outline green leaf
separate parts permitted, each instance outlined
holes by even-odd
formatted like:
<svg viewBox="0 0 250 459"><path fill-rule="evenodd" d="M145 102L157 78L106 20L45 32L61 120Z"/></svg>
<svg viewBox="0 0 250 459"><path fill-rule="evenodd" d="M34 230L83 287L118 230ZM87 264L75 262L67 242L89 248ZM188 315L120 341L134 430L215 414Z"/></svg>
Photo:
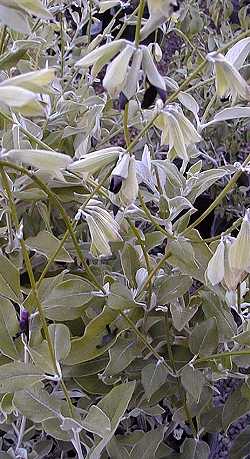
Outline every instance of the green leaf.
<svg viewBox="0 0 250 459"><path fill-rule="evenodd" d="M241 388L237 388L236 390L232 392L226 401L225 405L224 405L222 417L222 422L224 430L227 430L231 423L235 421L239 418L244 415L248 412L250 411L250 400L244 398L242 393Z"/></svg>
<svg viewBox="0 0 250 459"><path fill-rule="evenodd" d="M93 404L90 408L86 418L84 418L83 424L84 428L90 432L94 433L103 438L104 438L111 433L111 423L109 418L98 406L94 405Z"/></svg>
<svg viewBox="0 0 250 459"><path fill-rule="evenodd" d="M201 414L200 421L201 421L201 425L205 430L206 432L211 433L215 433L219 432L223 430L222 421L222 413L223 407L212 407L208 410Z"/></svg>
<svg viewBox="0 0 250 459"><path fill-rule="evenodd" d="M53 394L50 395L43 389L41 384L37 384L37 385L29 389L23 390L15 393L14 397L13 402L16 408L26 417L34 422L41 422L53 417L61 417L61 402L54 397Z"/></svg>
<svg viewBox="0 0 250 459"><path fill-rule="evenodd" d="M45 340L35 346L30 346L28 347L30 355L34 363L34 365L40 368L46 373L51 374L49 375L54 375L55 371L53 363L47 342Z"/></svg>
<svg viewBox="0 0 250 459"><path fill-rule="evenodd" d="M119 337L116 343L112 347L109 351L109 355L110 359L108 364L102 376L113 376L119 373L125 369L135 358L141 357L142 347L131 335L127 338L123 337Z"/></svg>
<svg viewBox="0 0 250 459"><path fill-rule="evenodd" d="M121 261L122 267L124 274L129 281L130 284L132 288L136 288L136 281L135 279L136 273L139 269L141 265L140 262L138 253L132 245L126 242L121 253Z"/></svg>
<svg viewBox="0 0 250 459"><path fill-rule="evenodd" d="M97 406L101 411L105 413L110 420L111 424L111 432L109 433L99 442L92 448L89 454L88 459L95 459L101 456L101 454L106 445L109 443L115 432L127 408L133 394L135 387L135 382L131 382L123 384L117 386L113 389L99 402Z"/></svg>
<svg viewBox="0 0 250 459"><path fill-rule="evenodd" d="M30 28L29 23L27 17L24 12L12 8L8 8L8 4L7 6L1 5L0 8L0 21L1 23L18 32L25 34L29 34L30 32Z"/></svg>
<svg viewBox="0 0 250 459"><path fill-rule="evenodd" d="M191 277L183 275L177 275L171 276L167 275L165 276L161 276L159 281L157 284L157 299L159 304L163 304L172 302L186 293L192 285L192 281Z"/></svg>
<svg viewBox="0 0 250 459"><path fill-rule="evenodd" d="M20 391L25 387L29 387L38 382L44 378L44 374L38 369L34 366L30 364L26 364L19 362L12 362L14 363L5 364L0 367L0 393Z"/></svg>
<svg viewBox="0 0 250 459"><path fill-rule="evenodd" d="M69 354L65 360L65 365L73 365L93 359L103 354L113 345L117 338L117 335L113 337L111 335L110 339L105 339L108 335L106 327L111 325L110 324L114 321L118 315L118 311L115 311L109 308L105 307L102 312L89 323L86 327L83 337L72 340L71 346L71 350Z"/></svg>
<svg viewBox="0 0 250 459"><path fill-rule="evenodd" d="M148 399L149 401L152 396L166 381L168 373L166 367L160 362L156 362L158 363L153 363L145 366L142 370L141 378L142 384L144 388L147 399Z"/></svg>
<svg viewBox="0 0 250 459"><path fill-rule="evenodd" d="M229 459L243 459L249 454L250 448L250 427L248 427L242 431L236 438L233 442L233 444L231 447L229 455Z"/></svg>
<svg viewBox="0 0 250 459"><path fill-rule="evenodd" d="M173 324L176 329L176 330L181 331L185 326L192 318L196 313L199 307L195 305L190 307L189 305L185 307L185 304L178 300L170 305L170 309L173 321Z"/></svg>
<svg viewBox="0 0 250 459"><path fill-rule="evenodd" d="M20 278L18 270L6 256L0 254L0 289L1 295L15 302L20 303L22 299L20 288Z"/></svg>
<svg viewBox="0 0 250 459"><path fill-rule="evenodd" d="M106 447L108 453L111 459L115 458L124 459L128 459L131 457L130 456L127 450L123 447L115 436L113 436L113 437Z"/></svg>
<svg viewBox="0 0 250 459"><path fill-rule="evenodd" d="M237 331L237 326L235 322L232 314L229 309L227 305L221 301L216 295L211 292L200 291L200 294L203 300L203 305L202 305L204 313L207 318L216 317L217 326L219 337L219 342L224 341L232 338L232 337Z"/></svg>
<svg viewBox="0 0 250 459"><path fill-rule="evenodd" d="M89 394L97 395L104 395L108 393L111 387L103 383L99 376L95 374L96 375L91 375L82 377L78 377L74 378L76 382L83 390Z"/></svg>
<svg viewBox="0 0 250 459"><path fill-rule="evenodd" d="M63 324L50 324L48 328L50 336L52 341L56 359L59 362L63 361L66 358L70 351L71 346L70 337L70 332L67 326Z"/></svg>
<svg viewBox="0 0 250 459"><path fill-rule="evenodd" d="M182 453L180 457L180 459L209 459L210 449L207 443L203 441L199 440L192 439L188 438L190 439L186 439L181 449L182 449Z"/></svg>
<svg viewBox="0 0 250 459"><path fill-rule="evenodd" d="M205 356L210 354L214 352L217 347L219 342L217 326L216 319L212 317L212 318L202 322L196 325L193 330L191 336L189 340L190 350L196 355L200 354L200 356Z"/></svg>
<svg viewBox="0 0 250 459"><path fill-rule="evenodd" d="M15 344L13 338L16 334L19 329L19 324L17 318L15 309L13 305L9 300L0 297L0 349L3 354L13 359L18 359L18 352Z"/></svg>
<svg viewBox="0 0 250 459"><path fill-rule="evenodd" d="M48 19L53 19L53 17L46 8L45 8L40 0L0 0L0 4L9 6L11 8L18 8L22 9L31 15L34 15L41 18Z"/></svg>
<svg viewBox="0 0 250 459"><path fill-rule="evenodd" d="M164 434L164 427L160 427L158 428L150 431L144 434L137 444L134 446L131 452L130 457L132 459L150 459L154 458L157 450L160 444L163 440Z"/></svg>
<svg viewBox="0 0 250 459"><path fill-rule="evenodd" d="M185 366L181 374L181 382L186 391L190 394L196 402L198 402L200 398L204 384L205 384L205 379L201 371L197 370L192 366L190 365L186 365L188 366Z"/></svg>
<svg viewBox="0 0 250 459"><path fill-rule="evenodd" d="M87 304L93 297L91 285L85 280L76 276L73 278L64 280L53 287L50 292L46 295L42 301L46 316L51 319L58 320L72 320L79 317L87 306Z"/></svg>
<svg viewBox="0 0 250 459"><path fill-rule="evenodd" d="M50 258L60 244L60 241L51 233L47 231L41 231L34 237L30 237L25 240L25 244L29 249L42 254L48 258ZM62 247L54 260L57 261L70 263L74 262L72 258L66 250Z"/></svg>
<svg viewBox="0 0 250 459"><path fill-rule="evenodd" d="M116 310L120 310L129 309L135 306L135 303L132 296L130 289L129 289L124 285L118 282L114 282L111 286L110 292L107 303L109 307Z"/></svg>

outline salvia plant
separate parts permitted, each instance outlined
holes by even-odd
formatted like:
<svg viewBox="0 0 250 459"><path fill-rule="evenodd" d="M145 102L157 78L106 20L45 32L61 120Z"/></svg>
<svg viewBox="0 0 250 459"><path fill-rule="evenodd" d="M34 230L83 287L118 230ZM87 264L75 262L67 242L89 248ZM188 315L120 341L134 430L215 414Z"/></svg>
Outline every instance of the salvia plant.
<svg viewBox="0 0 250 459"><path fill-rule="evenodd" d="M247 124L250 113L249 63L250 42L248 8L244 5L235 13L233 1L122 0L0 0L0 119L1 141L0 174L0 428L0 458L59 458L118 459L213 458L212 443L217 432L227 432L233 422L250 411L250 324L249 317L250 229L249 186L250 155L247 151ZM243 459L249 452L249 430L239 433L231 450L231 459ZM222 405L214 403L219 381L234 377L238 386ZM214 225L220 218L224 226Z"/></svg>

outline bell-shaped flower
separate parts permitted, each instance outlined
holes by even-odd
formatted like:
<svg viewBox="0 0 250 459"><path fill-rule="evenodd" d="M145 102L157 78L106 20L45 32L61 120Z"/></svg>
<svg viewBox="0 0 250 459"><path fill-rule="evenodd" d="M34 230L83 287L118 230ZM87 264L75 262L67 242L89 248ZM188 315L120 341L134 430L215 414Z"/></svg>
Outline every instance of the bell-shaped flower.
<svg viewBox="0 0 250 459"><path fill-rule="evenodd" d="M112 255L109 242L122 240L122 239L119 233L119 225L107 211L93 201L90 201L87 206L85 214L87 223L89 228L91 239L91 245L90 250L91 254L95 257L103 257Z"/></svg>
<svg viewBox="0 0 250 459"><path fill-rule="evenodd" d="M131 44L125 47L120 53L108 66L103 82L103 86L107 91L111 97L117 97L123 89L126 82L127 77L128 73L129 63L135 50L134 46Z"/></svg>
<svg viewBox="0 0 250 459"><path fill-rule="evenodd" d="M149 18L144 26L141 31L141 39L143 40L166 21L173 13L179 9L179 5L177 0L147 0L148 7L149 13Z"/></svg>
<svg viewBox="0 0 250 459"><path fill-rule="evenodd" d="M136 161L134 156L130 156L129 153L125 153L125 154L121 156L116 166L112 172L111 180L110 185L110 191L116 195L120 204L126 206L131 205L136 199L138 195L138 191L139 187L136 172Z"/></svg>
<svg viewBox="0 0 250 459"><path fill-rule="evenodd" d="M231 248L229 257L230 263L233 269L242 270L240 271L250 272L250 209L248 209L245 215L239 232L236 239Z"/></svg>
<svg viewBox="0 0 250 459"><path fill-rule="evenodd" d="M68 170L75 173L79 173L86 177L89 175L93 175L104 167L109 165L116 161L121 153L125 151L120 147L110 147L108 148L89 153L85 155L80 159L76 161L69 165Z"/></svg>
<svg viewBox="0 0 250 459"><path fill-rule="evenodd" d="M219 97L230 97L234 103L238 96L246 100L250 100L250 87L233 64L233 63L220 53L212 52L207 55L207 60L213 63L214 66L215 76L216 91Z"/></svg>
<svg viewBox="0 0 250 459"><path fill-rule="evenodd" d="M161 145L169 145L169 153L173 157L177 156L184 160L184 162L188 162L189 158L188 153L188 147L192 146L198 142L202 140L200 136L195 128L192 124L184 115L181 109L178 105L169 105L164 108L156 119L154 123L156 127L162 131L161 140Z"/></svg>
<svg viewBox="0 0 250 459"><path fill-rule="evenodd" d="M151 53L148 47L144 46L142 46L143 54L142 67L148 81L149 82L151 87L155 88L156 91L159 95L161 99L165 102L166 96L166 84L164 79L160 74L155 64Z"/></svg>
<svg viewBox="0 0 250 459"><path fill-rule="evenodd" d="M235 291L239 283L240 283L244 280L245 274L244 270L235 268L232 267L230 260L231 250L235 242L235 238L228 236L222 238L208 264L206 272L206 276L209 282L214 286L220 283L225 286L228 291Z"/></svg>

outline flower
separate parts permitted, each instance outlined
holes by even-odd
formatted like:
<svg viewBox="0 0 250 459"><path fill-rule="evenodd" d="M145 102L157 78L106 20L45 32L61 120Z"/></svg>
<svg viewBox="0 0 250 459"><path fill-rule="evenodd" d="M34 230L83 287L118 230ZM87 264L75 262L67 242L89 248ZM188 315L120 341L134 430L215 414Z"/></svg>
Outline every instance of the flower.
<svg viewBox="0 0 250 459"><path fill-rule="evenodd" d="M236 239L232 237L228 236L222 236L221 240L217 247L216 251L210 260L206 272L206 276L209 281L213 286L217 285L221 283L225 286L228 291L235 291L239 283L243 281L245 277L245 273L244 269L233 267L231 263L231 254L232 248L235 243Z"/></svg>
<svg viewBox="0 0 250 459"><path fill-rule="evenodd" d="M179 5L177 0L147 0L149 13L149 18L144 26L141 30L141 39L143 40L149 36L153 31L164 23L165 23L168 18L175 12L179 10Z"/></svg>
<svg viewBox="0 0 250 459"><path fill-rule="evenodd" d="M216 91L219 97L230 97L234 103L239 95L242 99L250 100L250 90L249 86L232 62L220 53L212 52L207 55L208 61L212 62L214 66L215 73L215 77Z"/></svg>
<svg viewBox="0 0 250 459"><path fill-rule="evenodd" d="M164 78L160 74L155 64L151 53L148 47L142 45L138 47L128 41L122 39L104 45L97 49L95 49L77 62L75 66L82 66L86 68L93 66L91 74L96 77L105 64L108 64L105 76L103 80L103 86L111 97L117 97L120 93L120 108L123 109L128 101L136 94L138 84L140 80L141 70L152 87L154 87L164 102L166 95L166 86Z"/></svg>
<svg viewBox="0 0 250 459"><path fill-rule="evenodd" d="M79 160L72 163L68 168L69 171L82 174L85 176L92 175L99 170L117 160L119 156L124 150L120 147L110 147L105 149L99 150L85 155Z"/></svg>
<svg viewBox="0 0 250 459"><path fill-rule="evenodd" d="M119 225L107 211L100 206L98 201L92 200L88 204L84 212L89 229L91 238L91 244L90 251L93 257L104 257L111 256L112 254L109 244L110 241L118 241L122 239L119 233Z"/></svg>
<svg viewBox="0 0 250 459"><path fill-rule="evenodd" d="M234 243L231 248L229 257L230 263L233 269L242 270L240 271L250 272L250 209L248 209L244 217L240 230L236 239Z"/></svg>
<svg viewBox="0 0 250 459"><path fill-rule="evenodd" d="M136 174L136 161L134 155L130 156L129 153L125 153L125 154L121 156L117 164L112 173L110 185L110 191L116 195L118 195L116 201L117 205L120 201L120 204L127 206L131 205L136 199L138 194L138 188L139 190L138 182Z"/></svg>
<svg viewBox="0 0 250 459"><path fill-rule="evenodd" d="M172 157L178 156L188 163L189 158L187 148L202 140L200 136L192 124L184 115L181 109L176 103L172 105L168 105L162 110L157 118L154 123L156 127L162 131L161 140L161 145L169 145L169 152Z"/></svg>
<svg viewBox="0 0 250 459"><path fill-rule="evenodd" d="M107 91L111 97L117 97L124 87L125 85L128 73L128 68L130 60L133 55L135 49L132 44L126 46L120 53L108 66L103 82L103 86Z"/></svg>

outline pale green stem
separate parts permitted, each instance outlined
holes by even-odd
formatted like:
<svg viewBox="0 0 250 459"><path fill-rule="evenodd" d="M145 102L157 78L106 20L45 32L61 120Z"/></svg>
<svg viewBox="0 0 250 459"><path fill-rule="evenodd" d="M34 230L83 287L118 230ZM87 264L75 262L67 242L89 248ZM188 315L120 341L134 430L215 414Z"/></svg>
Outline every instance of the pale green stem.
<svg viewBox="0 0 250 459"><path fill-rule="evenodd" d="M138 47L140 43L140 36L141 24L144 11L145 4L145 0L140 0L139 8L138 12L138 16L137 20L135 36L135 46Z"/></svg>
<svg viewBox="0 0 250 459"><path fill-rule="evenodd" d="M129 107L129 103L126 103L124 111L123 119L124 135L127 148L128 147L130 143L130 138L128 126L128 121Z"/></svg>

